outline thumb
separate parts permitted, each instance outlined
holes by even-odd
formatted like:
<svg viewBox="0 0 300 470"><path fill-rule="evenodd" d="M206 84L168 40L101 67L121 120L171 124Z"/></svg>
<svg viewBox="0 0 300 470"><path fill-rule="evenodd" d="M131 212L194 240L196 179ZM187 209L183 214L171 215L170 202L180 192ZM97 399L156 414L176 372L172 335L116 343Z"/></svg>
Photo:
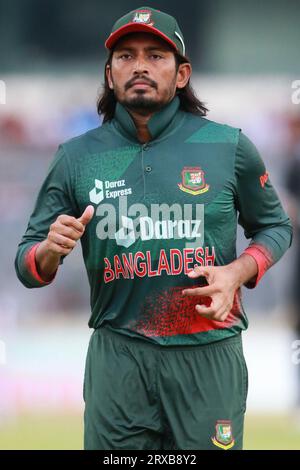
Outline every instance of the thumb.
<svg viewBox="0 0 300 470"><path fill-rule="evenodd" d="M89 223L92 218L94 214L94 208L92 205L88 205L82 214L77 220L85 226Z"/></svg>

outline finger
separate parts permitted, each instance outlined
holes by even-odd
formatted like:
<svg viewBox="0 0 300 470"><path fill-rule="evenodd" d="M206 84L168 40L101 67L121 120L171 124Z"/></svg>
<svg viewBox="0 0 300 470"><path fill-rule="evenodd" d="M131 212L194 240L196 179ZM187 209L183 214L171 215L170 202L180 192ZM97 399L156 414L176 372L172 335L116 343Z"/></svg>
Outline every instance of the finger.
<svg viewBox="0 0 300 470"><path fill-rule="evenodd" d="M185 289L182 292L183 295L200 296L209 296L215 293L216 291L216 289L214 285L212 284L213 285L203 286L205 287L200 287Z"/></svg>
<svg viewBox="0 0 300 470"><path fill-rule="evenodd" d="M92 205L88 205L90 206L87 206L82 215L77 220L85 226L89 223L92 218L94 214L94 208Z"/></svg>
<svg viewBox="0 0 300 470"><path fill-rule="evenodd" d="M221 315L219 314L212 316L211 319L218 322L224 323L224 321L225 321L227 317L229 312L227 311Z"/></svg>
<svg viewBox="0 0 300 470"><path fill-rule="evenodd" d="M201 276L208 277L210 273L210 271L212 267L201 266L195 265L194 269L188 273L188 276L191 278L197 278Z"/></svg>
<svg viewBox="0 0 300 470"><path fill-rule="evenodd" d="M226 320L230 313L231 312L227 310L227 311L220 316L220 321L223 322Z"/></svg>
<svg viewBox="0 0 300 470"><path fill-rule="evenodd" d="M212 321L213 320L214 320L212 316L213 315L210 315L206 314L208 315L201 313L199 313L200 316L207 319Z"/></svg>
<svg viewBox="0 0 300 470"><path fill-rule="evenodd" d="M76 241L82 236L84 230L80 231L77 230L71 226L67 226L62 224L61 223L59 227L56 231L56 233L58 233L66 237Z"/></svg>
<svg viewBox="0 0 300 470"><path fill-rule="evenodd" d="M206 308L205 305L196 305L196 309L197 313L210 319L216 321L224 322L229 314L231 309L228 305L224 305L222 301L214 300L208 308ZM211 307L211 310L207 309Z"/></svg>
<svg viewBox="0 0 300 470"><path fill-rule="evenodd" d="M67 248L66 248L53 242L50 242L50 245L51 251L55 253L55 254L64 255L68 255L72 250L73 249Z"/></svg>
<svg viewBox="0 0 300 470"><path fill-rule="evenodd" d="M63 235L56 233L49 232L49 237L50 241L55 243L61 246L72 249L76 246L76 241L73 240L63 236Z"/></svg>
<svg viewBox="0 0 300 470"><path fill-rule="evenodd" d="M233 308L229 306L225 306L227 307L221 310L223 311L218 312L218 317L220 321L224 322L227 318L231 312L231 308Z"/></svg>
<svg viewBox="0 0 300 470"><path fill-rule="evenodd" d="M49 250L52 252L56 254L63 255L67 255L71 252L73 248L69 248L63 245L61 245L52 240L48 238L49 246Z"/></svg>
<svg viewBox="0 0 300 470"><path fill-rule="evenodd" d="M216 313L202 313L202 311L198 310L197 306L196 305L196 310L198 314L202 317L206 318L212 321L223 322L219 317L214 314Z"/></svg>
<svg viewBox="0 0 300 470"><path fill-rule="evenodd" d="M223 305L222 301L219 299L213 298L211 303L207 306L203 304L199 305L198 303L196 306L196 310L199 314L203 314L211 316L215 316L219 313L218 312Z"/></svg>
<svg viewBox="0 0 300 470"><path fill-rule="evenodd" d="M66 215L62 215L58 217L57 222L58 223L61 225L68 226L73 228L82 234L84 230L84 228L83 224L74 217Z"/></svg>
<svg viewBox="0 0 300 470"><path fill-rule="evenodd" d="M206 318L211 318L211 316L215 314L215 310L211 305L209 306L201 305L197 304L195 307L196 311L201 315L208 317Z"/></svg>

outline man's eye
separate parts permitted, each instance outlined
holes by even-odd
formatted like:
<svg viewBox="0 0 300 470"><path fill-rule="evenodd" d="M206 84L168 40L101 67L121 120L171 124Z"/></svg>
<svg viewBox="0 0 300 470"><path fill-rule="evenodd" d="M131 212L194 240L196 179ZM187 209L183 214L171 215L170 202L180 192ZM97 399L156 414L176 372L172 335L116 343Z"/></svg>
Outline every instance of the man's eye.
<svg viewBox="0 0 300 470"><path fill-rule="evenodd" d="M158 54L152 54L150 57L155 60L158 60L162 58L163 57Z"/></svg>
<svg viewBox="0 0 300 470"><path fill-rule="evenodd" d="M118 58L126 60L131 58L132 56L129 54L123 54Z"/></svg>

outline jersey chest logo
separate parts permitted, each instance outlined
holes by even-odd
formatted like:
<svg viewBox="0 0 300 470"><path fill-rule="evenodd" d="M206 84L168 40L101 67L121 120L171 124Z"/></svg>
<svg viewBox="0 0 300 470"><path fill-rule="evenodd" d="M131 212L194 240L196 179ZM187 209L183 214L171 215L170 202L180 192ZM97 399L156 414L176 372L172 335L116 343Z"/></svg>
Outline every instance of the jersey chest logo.
<svg viewBox="0 0 300 470"><path fill-rule="evenodd" d="M194 195L198 195L207 192L209 189L209 185L205 183L204 171L199 167L184 167L181 173L182 177L182 182L177 184L181 191Z"/></svg>

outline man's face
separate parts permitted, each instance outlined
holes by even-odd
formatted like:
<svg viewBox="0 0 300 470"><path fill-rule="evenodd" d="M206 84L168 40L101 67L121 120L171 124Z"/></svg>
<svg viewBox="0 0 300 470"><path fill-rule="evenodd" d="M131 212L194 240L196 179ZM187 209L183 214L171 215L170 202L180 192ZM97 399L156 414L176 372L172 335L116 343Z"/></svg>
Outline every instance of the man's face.
<svg viewBox="0 0 300 470"><path fill-rule="evenodd" d="M189 75L186 80L182 80L181 66L176 71L176 65L174 53L171 47L164 41L149 33L135 33L122 38L114 48L111 65L106 70L109 86L114 91L116 100L132 111L136 111L140 113L147 114L156 111L166 104L174 97L177 87L181 88L188 82Z"/></svg>

